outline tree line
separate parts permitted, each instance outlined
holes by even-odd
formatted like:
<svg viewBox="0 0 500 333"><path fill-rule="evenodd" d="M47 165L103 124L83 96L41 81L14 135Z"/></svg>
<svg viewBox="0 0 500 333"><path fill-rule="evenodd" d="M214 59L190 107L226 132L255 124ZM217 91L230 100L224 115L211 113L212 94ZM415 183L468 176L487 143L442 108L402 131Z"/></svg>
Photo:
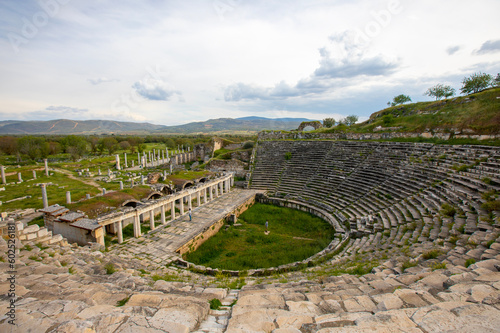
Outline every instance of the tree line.
<svg viewBox="0 0 500 333"><path fill-rule="evenodd" d="M180 146L189 147L193 148L195 144L209 141L211 137L202 135L184 136L175 137L169 136L147 136L143 137L137 136L79 136L75 135L61 136L35 136L31 135L21 136L10 136L0 136L0 153L4 154L17 156L18 161L25 159L34 161L46 158L51 155L64 154L68 154L72 160L76 161L81 158L89 155L93 155L97 156L107 154L113 154L119 150L127 151L131 153L138 152L142 154L146 148L146 143L160 143L171 149L176 149Z"/></svg>

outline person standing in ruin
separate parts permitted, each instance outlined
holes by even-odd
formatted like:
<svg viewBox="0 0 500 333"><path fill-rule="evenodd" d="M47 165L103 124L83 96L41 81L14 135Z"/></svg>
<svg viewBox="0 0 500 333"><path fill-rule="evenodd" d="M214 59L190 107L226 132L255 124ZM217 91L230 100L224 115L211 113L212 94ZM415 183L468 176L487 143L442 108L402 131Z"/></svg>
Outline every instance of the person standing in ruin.
<svg viewBox="0 0 500 333"><path fill-rule="evenodd" d="M265 226L265 231L267 234L268 230L268 222L266 219Z"/></svg>
<svg viewBox="0 0 500 333"><path fill-rule="evenodd" d="M188 213L189 217L189 221L192 221L192 212L191 208L189 208Z"/></svg>

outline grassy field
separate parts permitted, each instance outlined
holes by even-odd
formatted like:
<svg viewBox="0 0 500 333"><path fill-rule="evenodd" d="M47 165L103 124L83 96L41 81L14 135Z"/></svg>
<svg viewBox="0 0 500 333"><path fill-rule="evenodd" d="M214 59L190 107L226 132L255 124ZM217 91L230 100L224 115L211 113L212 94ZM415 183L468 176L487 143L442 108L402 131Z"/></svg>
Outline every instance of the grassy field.
<svg viewBox="0 0 500 333"><path fill-rule="evenodd" d="M491 88L478 93L465 96L461 96L444 100L412 103L390 107L374 113L370 117L367 121L348 127L344 125L331 128L323 128L313 132L340 132L371 133L377 126L388 127L399 127L398 132L425 132L435 130L453 132L466 129L471 130L478 134L498 134L500 129L500 99L496 98L500 96L500 88Z"/></svg>
<svg viewBox="0 0 500 333"><path fill-rule="evenodd" d="M327 222L310 214L296 210L258 203L251 207L240 216L237 223L243 224L237 227L232 226L227 230L222 229L219 233L207 240L199 249L184 256L188 261L209 267L225 269L238 270L273 267L305 259L320 251L326 247L334 237L334 230ZM265 234L265 220L269 220L269 235Z"/></svg>

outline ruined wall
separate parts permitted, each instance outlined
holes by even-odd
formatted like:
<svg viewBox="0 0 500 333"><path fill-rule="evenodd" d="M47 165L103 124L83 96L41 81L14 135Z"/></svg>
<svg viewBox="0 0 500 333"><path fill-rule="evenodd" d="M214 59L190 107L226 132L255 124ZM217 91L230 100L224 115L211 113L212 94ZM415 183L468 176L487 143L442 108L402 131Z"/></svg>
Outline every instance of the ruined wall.
<svg viewBox="0 0 500 333"><path fill-rule="evenodd" d="M401 138L433 138L446 140L450 139L451 135L450 133L432 133L428 132L420 133L400 133L396 132L384 133L320 133L271 131L269 132L260 132L258 135L258 140L275 140L308 139L347 140L375 140ZM500 139L500 135L454 135L453 138L464 138L482 140Z"/></svg>
<svg viewBox="0 0 500 333"><path fill-rule="evenodd" d="M248 167L248 164L243 162L239 160L231 159L233 160L211 160L207 165L207 170L214 172L234 172L238 176L243 177L248 172L244 169Z"/></svg>

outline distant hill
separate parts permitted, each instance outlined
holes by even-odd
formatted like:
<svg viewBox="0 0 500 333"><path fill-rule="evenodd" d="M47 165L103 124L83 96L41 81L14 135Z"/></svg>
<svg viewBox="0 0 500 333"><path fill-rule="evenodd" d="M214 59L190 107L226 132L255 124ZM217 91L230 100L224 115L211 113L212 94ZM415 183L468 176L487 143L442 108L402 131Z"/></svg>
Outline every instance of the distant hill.
<svg viewBox="0 0 500 333"><path fill-rule="evenodd" d="M155 125L147 123L122 122L102 120L89 120L83 121L60 119L59 120L41 121L0 121L0 134L50 134L63 135L76 134L80 135L101 134L141 133L158 130L166 126Z"/></svg>
<svg viewBox="0 0 500 333"><path fill-rule="evenodd" d="M250 116L236 119L230 118L225 118L213 119L202 122L194 122L182 125L174 126L155 125L148 123L121 122L105 120L87 120L83 121L62 119L46 121L16 121L12 120L4 121L0 121L0 135L13 134L21 135L25 134L36 135L71 135L120 134L135 134L139 135L144 134L213 134L241 132L256 133L262 130L289 130L298 128L302 121L308 121L308 119L302 118L281 118L275 119L260 117Z"/></svg>
<svg viewBox="0 0 500 333"><path fill-rule="evenodd" d="M168 126L160 131L164 133L176 133L180 134L197 133L214 133L249 132L256 133L262 130L290 130L298 128L301 122L310 120L303 118L279 118L275 119L260 117L251 116L234 119L232 118L224 118L212 119L202 122L195 122L183 125L175 126Z"/></svg>

